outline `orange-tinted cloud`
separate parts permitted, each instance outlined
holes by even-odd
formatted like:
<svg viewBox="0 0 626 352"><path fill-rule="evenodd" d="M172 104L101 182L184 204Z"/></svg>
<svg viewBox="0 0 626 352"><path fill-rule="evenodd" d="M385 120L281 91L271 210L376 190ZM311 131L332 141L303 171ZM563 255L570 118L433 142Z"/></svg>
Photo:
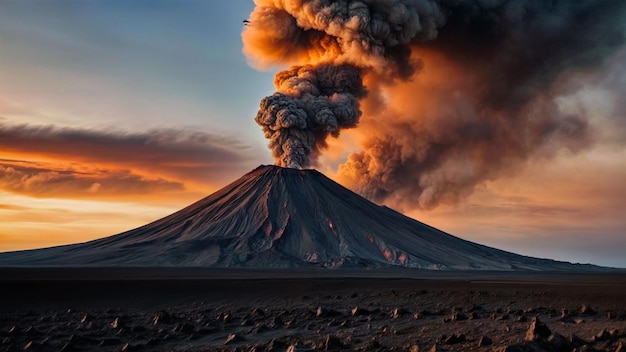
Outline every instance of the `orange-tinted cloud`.
<svg viewBox="0 0 626 352"><path fill-rule="evenodd" d="M566 73L553 82L537 86L533 80L508 89L515 97L514 102L492 101L493 96L488 92L498 93L498 84L489 83L490 77L484 73L469 70L452 55L446 55L423 48L416 48L415 55L424 62L423 70L411 81L397 83L391 86L382 85L378 96L370 95L363 105L364 113L359 128L352 132L360 136L359 146L363 150L350 154L348 162L340 167L342 181L369 198L405 210L414 208L431 209L442 204L454 204L466 199L483 183L518 172L529 163L539 160L552 160L563 152L578 153L605 142L600 132L608 126L621 127L621 123L609 125L608 121L623 121L623 115L615 114L601 124L597 123L596 110L567 108L558 99L589 88L590 78L604 77L607 72L623 73L624 64L606 66L606 72L588 75L589 80L573 82ZM606 105L614 105L617 112L626 105L616 96L606 95ZM570 97L570 106L579 101L579 97ZM624 93L624 86L615 91Z"/></svg>
<svg viewBox="0 0 626 352"><path fill-rule="evenodd" d="M37 197L108 199L117 199L158 194L164 197L166 193L184 192L184 185L180 182L166 180L159 178L151 179L132 173L127 170L112 170L108 169L78 170L66 165L60 168L53 165L43 163L21 162L6 160L0 160L0 189L15 193Z"/></svg>
<svg viewBox="0 0 626 352"><path fill-rule="evenodd" d="M486 183L475 190L474 194L464 202L453 206L443 205L429 211L412 210L406 214L459 237L491 246L527 255L607 265L625 266L622 253L626 243L624 236L626 212L626 183L622 182L626 174L626 160L624 152L598 147L591 151L573 155L564 155L550 163L535 162L517 173Z"/></svg>
<svg viewBox="0 0 626 352"><path fill-rule="evenodd" d="M0 161L0 189L36 197L97 198L109 199L134 196L181 192L194 185L206 190L209 184L219 185L229 181L233 173L247 171L251 166L248 147L232 139L206 133L181 130L154 130L143 133L127 133L49 126L11 125L0 123L0 149L4 157Z"/></svg>

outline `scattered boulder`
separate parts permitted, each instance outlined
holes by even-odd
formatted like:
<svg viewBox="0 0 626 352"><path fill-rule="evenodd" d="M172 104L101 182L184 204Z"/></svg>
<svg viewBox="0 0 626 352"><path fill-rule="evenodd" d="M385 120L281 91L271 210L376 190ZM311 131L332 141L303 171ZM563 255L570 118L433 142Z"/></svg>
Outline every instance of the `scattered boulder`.
<svg viewBox="0 0 626 352"><path fill-rule="evenodd" d="M288 345L284 342L276 339L272 339L267 345L264 351L272 352L277 351L282 351L286 349L284 348L288 348Z"/></svg>
<svg viewBox="0 0 626 352"><path fill-rule="evenodd" d="M125 324L127 323L128 319L126 316L118 316L120 317L116 317L110 324L111 328L116 329L124 327Z"/></svg>
<svg viewBox="0 0 626 352"><path fill-rule="evenodd" d="M195 326L189 323L178 323L173 329L174 332L178 333L182 333L186 334L187 333L191 333L195 331Z"/></svg>
<svg viewBox="0 0 626 352"><path fill-rule="evenodd" d="M451 315L450 319L452 322L459 321L463 321L468 319L468 318L464 313L460 312L453 311Z"/></svg>
<svg viewBox="0 0 626 352"><path fill-rule="evenodd" d="M584 315L594 315L598 313L590 307L586 305L582 305L579 310L580 313Z"/></svg>
<svg viewBox="0 0 626 352"><path fill-rule="evenodd" d="M583 346L588 344L589 343L585 340L581 338L576 335L572 334L569 339L570 342L573 347L576 348Z"/></svg>
<svg viewBox="0 0 626 352"><path fill-rule="evenodd" d="M335 336L329 335L327 335L324 342L323 346L324 350L337 350L345 348L345 346L339 338Z"/></svg>
<svg viewBox="0 0 626 352"><path fill-rule="evenodd" d="M420 352L419 346L416 344L414 344L409 347L408 352Z"/></svg>
<svg viewBox="0 0 626 352"><path fill-rule="evenodd" d="M548 341L553 348L556 352L570 352L574 347L569 340L562 335L557 333L553 333L548 339Z"/></svg>
<svg viewBox="0 0 626 352"><path fill-rule="evenodd" d="M568 310L564 309L563 308L559 319L557 320L564 323L575 323L575 321L571 316Z"/></svg>
<svg viewBox="0 0 626 352"><path fill-rule="evenodd" d="M493 344L493 342L489 337L482 335L484 336L481 336L478 342L478 346L481 347L483 347L488 346Z"/></svg>
<svg viewBox="0 0 626 352"><path fill-rule="evenodd" d="M466 341L466 338L464 334L457 334L447 337L444 341L444 343L448 345L462 343Z"/></svg>
<svg viewBox="0 0 626 352"><path fill-rule="evenodd" d="M256 307L252 310L251 315L255 317L260 317L265 316L265 311L257 307Z"/></svg>
<svg viewBox="0 0 626 352"><path fill-rule="evenodd" d="M80 321L81 323L85 323L89 322L94 319L93 318L90 314L86 313L82 316L82 317Z"/></svg>
<svg viewBox="0 0 626 352"><path fill-rule="evenodd" d="M161 311L152 317L152 325L172 323L171 315L166 311Z"/></svg>
<svg viewBox="0 0 626 352"><path fill-rule="evenodd" d="M224 345L227 345L243 341L245 340L244 338L237 334L231 334L229 335L228 335L224 343Z"/></svg>
<svg viewBox="0 0 626 352"><path fill-rule="evenodd" d="M435 343L429 351L430 352L440 352L443 350L436 344Z"/></svg>
<svg viewBox="0 0 626 352"><path fill-rule="evenodd" d="M552 350L550 346L539 343L537 341L533 342L527 342L529 341L517 344L513 344L501 347L494 350L494 352L544 352Z"/></svg>
<svg viewBox="0 0 626 352"><path fill-rule="evenodd" d="M315 313L316 316L321 317L335 317L341 315L339 312L333 309L326 309L321 307L317 307L317 311Z"/></svg>
<svg viewBox="0 0 626 352"><path fill-rule="evenodd" d="M23 334L28 335L26 336L34 337L41 336L42 334L42 332L41 332L32 326L28 326L27 328L23 330Z"/></svg>
<svg viewBox="0 0 626 352"><path fill-rule="evenodd" d="M602 341L608 340L612 338L611 334L605 329L602 329L600 332L593 337L593 342Z"/></svg>
<svg viewBox="0 0 626 352"><path fill-rule="evenodd" d="M540 321L538 317L534 317L532 320L528 330L527 330L525 338L526 341L534 341L541 338L546 339L551 335L551 330L545 324Z"/></svg>
<svg viewBox="0 0 626 352"><path fill-rule="evenodd" d="M311 351L311 349L306 346L299 343L294 344L288 346L290 347L287 347L286 352L302 352Z"/></svg>
<svg viewBox="0 0 626 352"><path fill-rule="evenodd" d="M321 307L318 307L316 311L316 316L319 317L327 316L328 312L327 310Z"/></svg>
<svg viewBox="0 0 626 352"><path fill-rule="evenodd" d="M358 316L369 315L371 311L361 308L358 307L354 307L351 311L352 316Z"/></svg>
<svg viewBox="0 0 626 352"><path fill-rule="evenodd" d="M283 326L284 325L284 321L283 320L280 316L275 316L277 317L272 318L268 325L271 328L279 328Z"/></svg>
<svg viewBox="0 0 626 352"><path fill-rule="evenodd" d="M230 314L228 313L222 312L224 313L220 313L217 317L217 320L219 320L223 322L224 324L228 323L231 319L232 318Z"/></svg>
<svg viewBox="0 0 626 352"><path fill-rule="evenodd" d="M32 341L29 341L24 345L23 350L28 350L32 351L37 349L39 347L38 344Z"/></svg>
<svg viewBox="0 0 626 352"><path fill-rule="evenodd" d="M391 316L394 319L396 319L409 313L406 309L400 308L396 308L392 311Z"/></svg>
<svg viewBox="0 0 626 352"><path fill-rule="evenodd" d="M126 343L121 349L120 351L123 352L139 351L143 349L143 345L139 344L134 345L132 344Z"/></svg>

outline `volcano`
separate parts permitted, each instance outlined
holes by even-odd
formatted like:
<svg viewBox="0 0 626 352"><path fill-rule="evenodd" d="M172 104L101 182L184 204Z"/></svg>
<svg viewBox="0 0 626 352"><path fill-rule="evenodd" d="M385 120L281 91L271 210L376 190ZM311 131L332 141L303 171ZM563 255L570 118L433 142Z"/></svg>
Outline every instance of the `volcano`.
<svg viewBox="0 0 626 352"><path fill-rule="evenodd" d="M581 270L581 265L523 256L485 246L461 239L405 216L389 208L375 204L338 184L317 171L293 169L274 166L260 166L217 192L173 214L141 227L116 235L84 243L33 250L0 253L1 266L176 266L274 268L311 267L364 267L399 266L413 268L459 270Z"/></svg>

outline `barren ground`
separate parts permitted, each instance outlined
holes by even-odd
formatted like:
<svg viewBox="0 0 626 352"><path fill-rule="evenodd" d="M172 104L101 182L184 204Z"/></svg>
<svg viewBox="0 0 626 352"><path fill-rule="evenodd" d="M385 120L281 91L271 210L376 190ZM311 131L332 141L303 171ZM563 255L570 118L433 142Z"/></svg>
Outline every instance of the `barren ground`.
<svg viewBox="0 0 626 352"><path fill-rule="evenodd" d="M626 272L590 274L401 271L379 270L281 270L151 269L98 268L80 269L5 269L0 269L0 351L315 351L319 350L412 351L626 351ZM548 327L550 336L539 327L533 341L524 341L534 316Z"/></svg>

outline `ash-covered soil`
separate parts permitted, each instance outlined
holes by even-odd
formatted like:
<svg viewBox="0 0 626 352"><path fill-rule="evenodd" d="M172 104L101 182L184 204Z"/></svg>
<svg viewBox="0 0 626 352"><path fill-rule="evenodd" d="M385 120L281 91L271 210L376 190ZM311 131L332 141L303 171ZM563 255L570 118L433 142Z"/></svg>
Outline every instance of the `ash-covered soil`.
<svg viewBox="0 0 626 352"><path fill-rule="evenodd" d="M626 273L589 274L429 272L423 271L280 271L177 269L93 269L1 269L0 294L0 351L345 351L624 351L626 343Z"/></svg>

